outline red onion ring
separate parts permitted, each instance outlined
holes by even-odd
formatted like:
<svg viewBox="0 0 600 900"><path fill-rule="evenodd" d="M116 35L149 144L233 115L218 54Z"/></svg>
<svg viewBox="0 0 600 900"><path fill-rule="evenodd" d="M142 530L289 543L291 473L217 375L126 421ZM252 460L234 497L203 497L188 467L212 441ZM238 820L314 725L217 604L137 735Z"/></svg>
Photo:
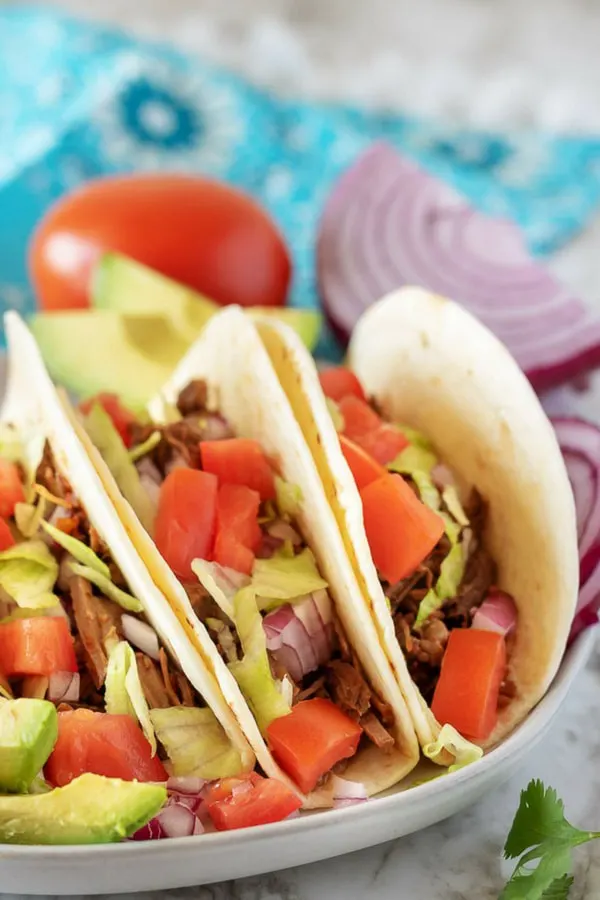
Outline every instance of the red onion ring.
<svg viewBox="0 0 600 900"><path fill-rule="evenodd" d="M461 302L487 325L505 343L537 389L545 390L572 378L600 364L600 320L528 254L518 227L508 220L490 218L472 208L467 201L442 182L429 175L385 143L374 144L342 177L327 201L317 240L318 283L326 313L336 333L346 341L361 313L384 294L405 285L416 284Z"/></svg>

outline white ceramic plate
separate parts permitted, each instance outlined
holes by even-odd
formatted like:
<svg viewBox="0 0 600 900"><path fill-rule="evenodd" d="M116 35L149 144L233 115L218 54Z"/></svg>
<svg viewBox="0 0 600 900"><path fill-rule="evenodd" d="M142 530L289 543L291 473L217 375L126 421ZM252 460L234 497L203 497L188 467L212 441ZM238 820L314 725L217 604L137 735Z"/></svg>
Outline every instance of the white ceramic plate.
<svg viewBox="0 0 600 900"><path fill-rule="evenodd" d="M548 694L527 719L503 744L476 763L462 770L418 785L408 790L397 788L386 795L352 808L305 814L296 819L241 831L151 842L83 847L0 846L0 885L3 892L58 895L124 892L183 887L254 875L320 860L367 847L420 830L461 810L508 778L520 764L524 756L541 740L561 706L576 676L589 657L597 631L591 630L582 636L568 653ZM411 781L422 779L436 769L425 770L421 765L411 777Z"/></svg>

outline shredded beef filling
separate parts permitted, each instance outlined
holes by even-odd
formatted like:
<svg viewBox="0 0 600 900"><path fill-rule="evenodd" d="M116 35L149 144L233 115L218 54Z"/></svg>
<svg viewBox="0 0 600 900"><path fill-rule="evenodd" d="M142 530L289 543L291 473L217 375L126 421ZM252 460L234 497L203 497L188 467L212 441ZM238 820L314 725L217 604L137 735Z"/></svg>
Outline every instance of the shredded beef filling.
<svg viewBox="0 0 600 900"><path fill-rule="evenodd" d="M80 707L105 712L105 703L102 691L106 675L109 654L107 648L112 642L123 639L121 620L124 611L118 604L98 593L94 587L82 577L72 575L67 578L68 589L60 599L71 624L80 679L79 701L60 705L59 711ZM56 506L54 521L57 527L87 544L108 565L113 583L127 590L125 579L111 557L109 549L89 521L66 479L58 472L51 449L47 442L36 474L36 481L56 497L64 501L66 506ZM181 705L189 706L202 705L202 701L161 647L158 662L140 652L136 652L137 666L144 694L150 708L162 708ZM47 685L23 683L20 688L30 695L33 690L46 692ZM193 590L204 591L197 583Z"/></svg>
<svg viewBox="0 0 600 900"><path fill-rule="evenodd" d="M447 600L440 609L434 611L423 625L415 629L414 625L421 601L438 579L442 562L450 550L448 538L444 535L431 553L411 576L393 585L385 585L385 592L390 602L397 638L404 652L410 674L428 703L432 702L450 630L470 627L476 610L483 602L495 579L496 574L495 565L483 544L486 509L485 503L477 491L473 490L465 510L470 522L473 549L469 557L463 578L456 596ZM500 705L506 705L507 691L515 689L511 682L505 682L509 686L501 695Z"/></svg>

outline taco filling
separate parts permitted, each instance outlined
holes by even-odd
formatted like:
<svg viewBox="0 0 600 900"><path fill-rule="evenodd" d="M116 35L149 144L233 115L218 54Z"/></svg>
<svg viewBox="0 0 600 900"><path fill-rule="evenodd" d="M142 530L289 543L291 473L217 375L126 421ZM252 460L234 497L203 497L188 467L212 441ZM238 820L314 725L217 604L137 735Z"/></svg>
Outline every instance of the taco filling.
<svg viewBox="0 0 600 900"><path fill-rule="evenodd" d="M86 429L166 562L184 587L193 608L237 682L275 759L303 791L310 792L333 772L339 775L360 746L370 743L390 753L394 747L392 708L380 698L369 682L336 617L328 589L297 522L302 499L299 488L282 480L257 441L237 437L226 420L208 406L206 383L195 379L180 392L175 407L168 409L165 424L138 421L113 398L100 397L84 407ZM310 732L312 739L309 747L304 736Z"/></svg>
<svg viewBox="0 0 600 900"><path fill-rule="evenodd" d="M4 697L49 699L58 707L58 740L43 770L46 781L60 788L85 772L128 780L163 782L170 776L196 776L206 780L238 775L242 768L239 753L232 747L218 721L163 646L154 628L144 618L142 604L132 595L106 544L96 531L66 478L58 469L51 448L46 441L40 461L32 467L14 457L0 459L0 691Z"/></svg>
<svg viewBox="0 0 600 900"><path fill-rule="evenodd" d="M341 448L355 479L362 500L365 529L374 562L392 615L397 639L402 648L411 677L440 723L449 723L472 740L485 740L494 729L498 711L516 696L516 687L507 673L518 619L514 599L496 586L497 568L485 545L486 503L475 488L462 493L451 471L437 457L427 437L413 429L384 421L374 403L369 401L355 375L349 370L337 368L320 372L320 379L339 435Z"/></svg>

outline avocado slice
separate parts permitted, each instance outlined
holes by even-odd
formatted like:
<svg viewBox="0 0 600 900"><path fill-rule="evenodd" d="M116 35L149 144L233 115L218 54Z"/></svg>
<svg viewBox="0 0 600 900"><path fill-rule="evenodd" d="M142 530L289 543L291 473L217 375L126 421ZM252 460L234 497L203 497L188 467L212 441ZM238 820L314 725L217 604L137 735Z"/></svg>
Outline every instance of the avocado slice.
<svg viewBox="0 0 600 900"><path fill-rule="evenodd" d="M191 343L205 324L221 307L206 297L125 256L114 253L105 253L97 262L92 275L91 299L93 307L122 313L155 314L169 317L175 330L186 340ZM258 307L247 310L250 317L271 316L286 323L296 331L309 349L313 349L318 339L322 321L321 314L315 311L284 307Z"/></svg>
<svg viewBox="0 0 600 900"><path fill-rule="evenodd" d="M53 704L45 700L23 698L0 702L0 792L26 792L47 760L56 742L58 730L58 721L56 709Z"/></svg>
<svg viewBox="0 0 600 900"><path fill-rule="evenodd" d="M119 314L110 310L89 310L33 315L29 323L53 379L72 392L82 397L92 396L101 391L115 392L132 408L141 408L162 386L190 344L173 327L169 319L159 315L139 315Z"/></svg>
<svg viewBox="0 0 600 900"><path fill-rule="evenodd" d="M129 782L88 773L80 776L64 787L55 789L45 794L0 796L0 842L26 844L87 844L115 842L131 835L156 815L167 800L167 792L165 786L149 783Z"/></svg>

